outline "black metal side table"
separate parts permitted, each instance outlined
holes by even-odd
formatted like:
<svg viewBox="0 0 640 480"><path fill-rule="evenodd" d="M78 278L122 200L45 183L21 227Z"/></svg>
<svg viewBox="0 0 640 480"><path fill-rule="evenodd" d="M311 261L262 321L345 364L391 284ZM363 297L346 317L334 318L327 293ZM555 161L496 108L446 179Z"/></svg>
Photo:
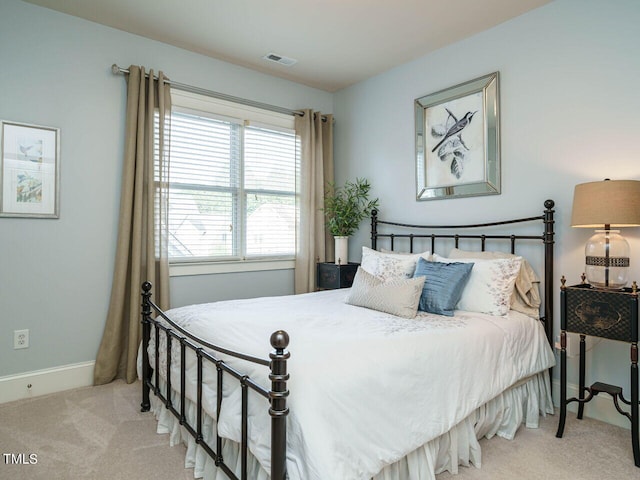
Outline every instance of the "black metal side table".
<svg viewBox="0 0 640 480"><path fill-rule="evenodd" d="M600 289L584 283L573 286L565 286L566 279L562 277L561 284L560 387L560 415L556 437L561 438L564 432L567 405L572 402L578 402L578 419L583 419L584 405L601 392L612 396L617 411L631 421L632 446L635 466L640 467L639 421L638 358L638 291L636 282L632 282L634 287L615 290ZM586 335L626 342L630 344L630 360L631 400L624 399L621 387L595 381L590 387L585 387L585 358L586 354L585 341ZM579 364L579 388L578 398L574 397L567 399L567 384L566 361L567 332L579 333L580 337ZM630 413L622 409L619 402L630 406Z"/></svg>
<svg viewBox="0 0 640 480"><path fill-rule="evenodd" d="M359 263L350 262L346 264L337 264L330 262L318 262L317 267L316 285L319 290L328 289L348 288L352 285Z"/></svg>

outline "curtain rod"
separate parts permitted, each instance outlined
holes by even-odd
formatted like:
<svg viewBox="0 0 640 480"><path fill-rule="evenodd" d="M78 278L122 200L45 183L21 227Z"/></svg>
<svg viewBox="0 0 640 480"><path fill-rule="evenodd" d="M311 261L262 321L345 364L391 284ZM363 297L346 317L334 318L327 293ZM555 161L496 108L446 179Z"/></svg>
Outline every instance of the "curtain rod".
<svg viewBox="0 0 640 480"><path fill-rule="evenodd" d="M169 80L167 82L173 87L180 90L229 101L245 105L263 109L284 114L293 115L304 116L304 112L299 110L291 110L283 107L275 106L233 96L197 87ZM122 74L129 74L129 70L113 64L111 68L113 75ZM326 117L324 116L321 118L326 122ZM148 78L148 74L144 75Z"/></svg>

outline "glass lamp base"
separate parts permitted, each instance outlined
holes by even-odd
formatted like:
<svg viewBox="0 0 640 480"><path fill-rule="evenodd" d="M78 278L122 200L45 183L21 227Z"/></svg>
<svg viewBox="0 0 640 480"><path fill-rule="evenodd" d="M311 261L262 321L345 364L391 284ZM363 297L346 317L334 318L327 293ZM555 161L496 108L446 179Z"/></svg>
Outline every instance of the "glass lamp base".
<svg viewBox="0 0 640 480"><path fill-rule="evenodd" d="M625 287L628 281L629 261L629 254L630 250L628 242L621 236L617 230L598 230L595 235L590 238L585 247L586 265L585 273L588 281L591 285L601 288L618 289Z"/></svg>

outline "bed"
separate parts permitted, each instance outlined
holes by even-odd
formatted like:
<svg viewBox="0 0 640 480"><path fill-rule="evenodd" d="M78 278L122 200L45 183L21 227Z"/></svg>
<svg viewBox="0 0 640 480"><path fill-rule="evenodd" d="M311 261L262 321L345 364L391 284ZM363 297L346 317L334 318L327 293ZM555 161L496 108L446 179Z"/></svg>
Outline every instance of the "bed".
<svg viewBox="0 0 640 480"><path fill-rule="evenodd" d="M143 337L138 369L143 388L142 411L152 410L158 420L158 432L170 434L170 442L187 444L185 466L194 468L194 476L203 478L321 480L369 479L380 480L432 479L445 469L455 474L459 465L482 465L478 439L496 435L511 439L521 424L536 428L539 416L553 412L548 374L555 361L550 347L553 329L553 201L547 199L542 215L473 225L420 226L379 220L374 211L371 226L371 248L363 247L363 262L350 289L324 291L294 296L225 301L161 311L151 300L151 284L144 282L142 296ZM404 312L426 298L427 285L436 301L411 315ZM527 263L531 292L522 291L521 278ZM523 260L520 249L536 261L537 269ZM433 271L444 272L447 282L440 282ZM487 284L498 273L501 281ZM539 280L543 289L536 295ZM453 276L457 286L450 289Z"/></svg>

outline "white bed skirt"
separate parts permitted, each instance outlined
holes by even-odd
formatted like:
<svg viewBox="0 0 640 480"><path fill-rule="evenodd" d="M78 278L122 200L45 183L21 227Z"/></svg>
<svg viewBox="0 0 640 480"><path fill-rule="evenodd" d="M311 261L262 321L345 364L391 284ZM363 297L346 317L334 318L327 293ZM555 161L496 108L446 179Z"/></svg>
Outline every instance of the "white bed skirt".
<svg viewBox="0 0 640 480"><path fill-rule="evenodd" d="M511 440L522 423L529 428L537 428L539 415L554 414L548 371L546 370L520 382L480 407L448 432L430 441L397 462L384 468L373 480L405 480L419 478L423 480L435 480L435 475L445 471L457 474L459 465L481 467L481 450L478 439L485 437L490 438L496 435ZM206 480L227 480L226 475L215 466L214 462L202 448L158 398L151 394L151 408L158 421L157 433L170 434L170 446L183 443L187 446L185 468L194 468L194 477ZM237 443L223 440L223 456L225 464L236 472L240 472L240 449ZM215 449L215 420L208 415L203 414L203 439ZM269 476L254 457L249 454L248 475L250 479L268 480ZM187 399L185 411L189 424L195 427L195 404ZM174 406L179 405L180 399L174 392L173 398Z"/></svg>

